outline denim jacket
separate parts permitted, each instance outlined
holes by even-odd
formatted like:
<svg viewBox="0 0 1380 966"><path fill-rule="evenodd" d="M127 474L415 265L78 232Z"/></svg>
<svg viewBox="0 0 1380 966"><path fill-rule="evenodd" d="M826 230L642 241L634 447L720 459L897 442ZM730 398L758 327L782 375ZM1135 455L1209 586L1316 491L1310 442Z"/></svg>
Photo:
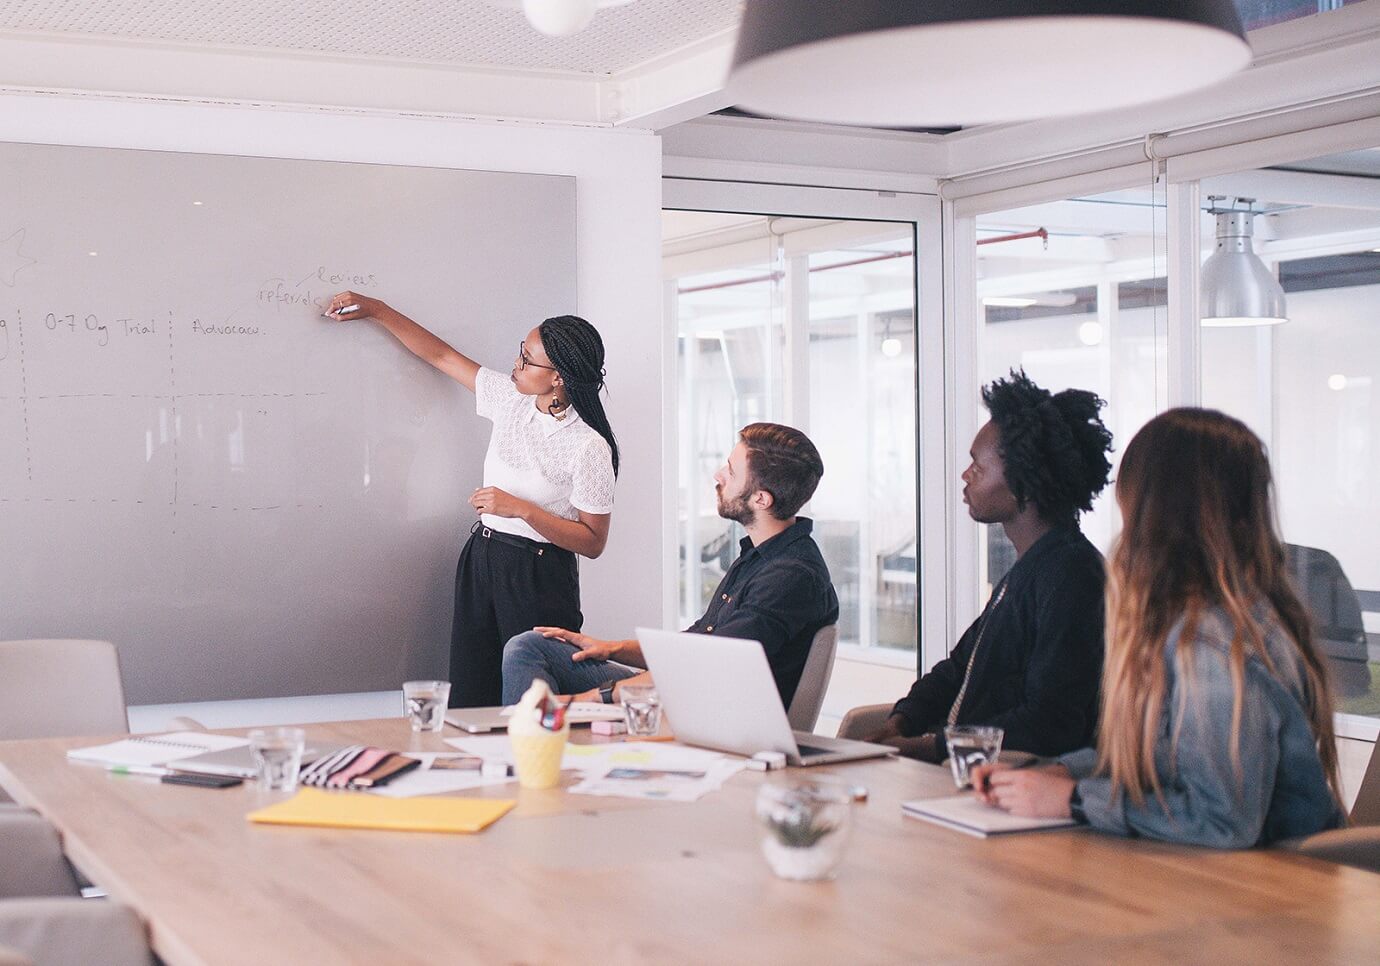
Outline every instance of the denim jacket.
<svg viewBox="0 0 1380 966"><path fill-rule="evenodd" d="M1169 635L1164 657L1168 676L1168 688L1155 751L1155 764L1165 801L1148 792L1142 805L1136 805L1124 792L1113 797L1109 777L1096 774L1096 751L1087 748L1059 758L1077 780L1085 818L1092 827L1108 832L1222 848L1252 847L1344 825L1344 814L1329 788L1307 717L1303 669L1281 624L1270 609L1258 609L1267 649L1279 677L1272 675L1258 657L1247 658L1239 746L1240 771L1233 767L1230 746L1233 688L1228 655L1234 625L1224 611L1215 607L1203 613L1195 633L1192 686L1188 690L1176 752L1172 741L1184 682L1176 675L1175 656L1183 627L1182 618Z"/></svg>

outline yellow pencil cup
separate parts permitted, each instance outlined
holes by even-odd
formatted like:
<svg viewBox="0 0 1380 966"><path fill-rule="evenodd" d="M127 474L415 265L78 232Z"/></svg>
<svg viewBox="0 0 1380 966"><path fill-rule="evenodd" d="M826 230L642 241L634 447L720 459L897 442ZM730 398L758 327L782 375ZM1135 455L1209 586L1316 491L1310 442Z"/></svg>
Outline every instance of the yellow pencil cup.
<svg viewBox="0 0 1380 966"><path fill-rule="evenodd" d="M568 724L559 731L509 735L513 749L518 780L521 787L531 789L550 789L559 783L562 759L569 732Z"/></svg>

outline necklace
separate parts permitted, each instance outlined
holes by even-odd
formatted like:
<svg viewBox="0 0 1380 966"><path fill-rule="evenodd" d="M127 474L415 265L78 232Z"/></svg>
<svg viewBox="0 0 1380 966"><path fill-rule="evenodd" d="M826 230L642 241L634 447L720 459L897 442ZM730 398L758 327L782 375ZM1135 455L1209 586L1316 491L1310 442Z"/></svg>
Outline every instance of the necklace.
<svg viewBox="0 0 1380 966"><path fill-rule="evenodd" d="M978 633L966 667L964 677L958 694L950 709L947 719L947 725L955 725L969 684L976 656L983 639L992 614L1001 603L1006 593L1010 572L1003 577L993 598L984 609Z"/></svg>

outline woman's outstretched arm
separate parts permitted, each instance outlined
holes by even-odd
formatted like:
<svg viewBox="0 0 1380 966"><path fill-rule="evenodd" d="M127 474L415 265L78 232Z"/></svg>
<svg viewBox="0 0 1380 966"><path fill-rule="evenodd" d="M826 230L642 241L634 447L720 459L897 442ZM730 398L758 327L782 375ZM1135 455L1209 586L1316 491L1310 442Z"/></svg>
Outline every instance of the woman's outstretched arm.
<svg viewBox="0 0 1380 966"><path fill-rule="evenodd" d="M339 322L362 318L372 318L416 356L473 392L479 364L461 353L420 325L383 302L351 291L345 291L333 296L324 315ZM343 310L356 306L351 312Z"/></svg>

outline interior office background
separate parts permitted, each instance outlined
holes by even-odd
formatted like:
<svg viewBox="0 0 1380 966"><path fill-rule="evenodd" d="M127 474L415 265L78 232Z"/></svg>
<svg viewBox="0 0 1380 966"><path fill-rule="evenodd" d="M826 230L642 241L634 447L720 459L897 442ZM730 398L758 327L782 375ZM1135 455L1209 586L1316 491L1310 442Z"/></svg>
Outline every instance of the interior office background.
<svg viewBox="0 0 1380 966"><path fill-rule="evenodd" d="M851 705L892 699L945 653L1008 561L998 536L970 524L957 499L957 476L980 418L977 387L1016 364L1052 389L1074 384L1102 392L1121 444L1153 413L1182 402L1216 405L1245 418L1272 446L1286 540L1331 553L1357 593L1370 688L1348 696L1342 733L1373 742L1376 733L1377 515L1375 292L1365 267L1380 245L1376 111L1365 101L1376 82L1366 56L1380 26L1376 0L1321 12L1317 2L1242 2L1262 68L1218 96L1135 112L975 131L866 132L670 110L659 120L621 124L490 123L437 97L425 112L294 108L294 80L275 73L262 99L179 95L153 99L125 60L91 45L0 43L30 81L0 93L0 134L5 140L564 174L577 178L579 307L605 331L615 388L608 405L622 442L646 467L623 482L609 551L582 573L591 632L616 634L637 623L683 624L733 552L734 534L714 516L708 478L741 423L757 418L795 421L819 441L830 471L810 509L840 589L844 643L822 727ZM1257 197L1257 250L1286 285L1291 322L1267 329L1201 330L1186 312L1198 266L1214 244L1208 194ZM289 714L391 709L391 694L298 703ZM1106 497L1084 525L1104 550L1118 529L1113 503ZM240 708L202 715L212 724L281 710ZM165 709L150 709L141 720L156 728ZM359 80L338 89L365 102Z"/></svg>

